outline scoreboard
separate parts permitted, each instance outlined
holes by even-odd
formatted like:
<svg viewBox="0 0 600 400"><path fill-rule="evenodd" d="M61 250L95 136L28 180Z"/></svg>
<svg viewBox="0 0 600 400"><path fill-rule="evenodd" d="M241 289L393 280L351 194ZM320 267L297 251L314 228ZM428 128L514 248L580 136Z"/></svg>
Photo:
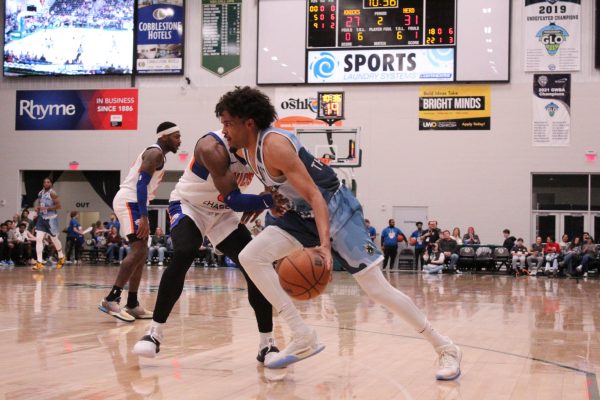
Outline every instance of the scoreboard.
<svg viewBox="0 0 600 400"><path fill-rule="evenodd" d="M455 0L442 1L412 0L308 0L307 9L307 48L350 48L364 46L378 47L397 46L453 46L455 42Z"/></svg>
<svg viewBox="0 0 600 400"><path fill-rule="evenodd" d="M257 84L308 84L466 82L508 82L510 74L510 21L512 0L265 0L258 0L258 37Z"/></svg>

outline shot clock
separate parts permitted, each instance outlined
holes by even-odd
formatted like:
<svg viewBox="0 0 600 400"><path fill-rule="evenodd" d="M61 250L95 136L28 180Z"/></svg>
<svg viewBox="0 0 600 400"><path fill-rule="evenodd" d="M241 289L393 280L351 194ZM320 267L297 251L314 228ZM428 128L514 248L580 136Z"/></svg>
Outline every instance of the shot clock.
<svg viewBox="0 0 600 400"><path fill-rule="evenodd" d="M335 121L339 120L344 119L344 92L318 92L318 104L317 119L324 120L331 120Z"/></svg>

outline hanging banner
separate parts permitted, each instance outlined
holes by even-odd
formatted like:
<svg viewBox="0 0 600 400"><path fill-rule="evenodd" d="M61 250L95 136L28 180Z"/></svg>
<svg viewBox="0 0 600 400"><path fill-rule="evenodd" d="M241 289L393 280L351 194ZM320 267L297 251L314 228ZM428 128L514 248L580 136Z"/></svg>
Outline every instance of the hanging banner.
<svg viewBox="0 0 600 400"><path fill-rule="evenodd" d="M570 139L570 93L571 79L570 74L534 74L533 91L533 146L568 146Z"/></svg>
<svg viewBox="0 0 600 400"><path fill-rule="evenodd" d="M419 130L490 130L491 121L491 91L489 85L471 86L421 86L419 100Z"/></svg>
<svg viewBox="0 0 600 400"><path fill-rule="evenodd" d="M137 37L136 68L136 74L183 74L185 4L184 0L165 0L157 4L152 0L140 0L138 4Z"/></svg>
<svg viewBox="0 0 600 400"><path fill-rule="evenodd" d="M104 89L102 90L52 90L16 91L16 130L136 130L138 115L138 89Z"/></svg>
<svg viewBox="0 0 600 400"><path fill-rule="evenodd" d="M525 55L525 71L535 72L554 71L579 71L581 67L581 11L580 0L525 0L525 27L524 31Z"/></svg>
<svg viewBox="0 0 600 400"><path fill-rule="evenodd" d="M220 76L224 75L239 67L240 67L241 51L241 22L242 0L202 0L202 67Z"/></svg>

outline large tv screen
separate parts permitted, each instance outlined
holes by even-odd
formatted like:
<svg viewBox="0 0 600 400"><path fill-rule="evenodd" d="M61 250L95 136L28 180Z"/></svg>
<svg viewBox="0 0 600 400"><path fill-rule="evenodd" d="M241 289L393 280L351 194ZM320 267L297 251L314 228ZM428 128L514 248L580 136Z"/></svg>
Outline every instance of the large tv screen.
<svg viewBox="0 0 600 400"><path fill-rule="evenodd" d="M5 0L4 61L4 76L41 75L119 75L132 73L133 59L134 0Z"/></svg>

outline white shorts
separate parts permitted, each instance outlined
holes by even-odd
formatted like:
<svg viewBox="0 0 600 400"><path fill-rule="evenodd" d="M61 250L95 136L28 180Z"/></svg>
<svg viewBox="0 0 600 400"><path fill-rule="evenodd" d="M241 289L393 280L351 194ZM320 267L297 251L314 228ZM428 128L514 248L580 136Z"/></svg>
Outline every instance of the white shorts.
<svg viewBox="0 0 600 400"><path fill-rule="evenodd" d="M129 235L135 235L137 232L140 219L139 210L137 202L128 202L120 199L117 194L113 202L113 209L120 223L120 233L121 237L126 237Z"/></svg>
<svg viewBox="0 0 600 400"><path fill-rule="evenodd" d="M215 247L224 240L234 231L238 228L239 222L238 216L234 211L230 210L222 212L212 212L200 207L196 207L183 200L176 200L169 203L169 211L171 230L175 228L178 223L183 217L188 216L195 224L203 235L208 236L209 240Z"/></svg>

